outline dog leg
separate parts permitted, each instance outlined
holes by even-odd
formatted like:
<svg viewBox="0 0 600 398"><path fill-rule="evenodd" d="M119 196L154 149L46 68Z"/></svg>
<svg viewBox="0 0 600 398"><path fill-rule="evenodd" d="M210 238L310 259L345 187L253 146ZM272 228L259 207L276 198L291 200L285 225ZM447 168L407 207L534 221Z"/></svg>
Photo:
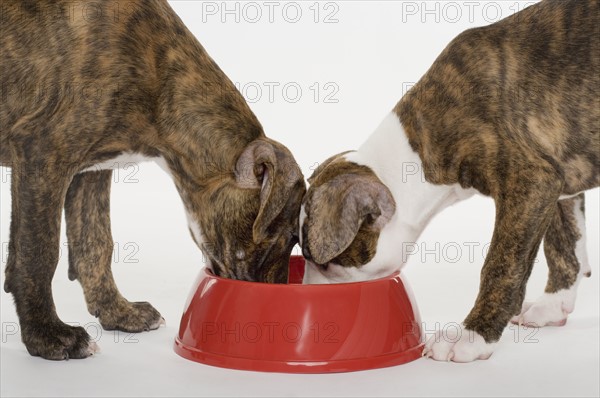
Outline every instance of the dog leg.
<svg viewBox="0 0 600 398"><path fill-rule="evenodd" d="M580 281L584 276L589 277L591 272L586 249L584 209L584 195L583 193L574 198L558 201L557 209L544 238L544 250L549 269L549 276L544 295L532 303L524 303L520 313L512 319L513 323L525 325L529 327L562 326L566 323L568 314L572 312L574 308L577 290Z"/></svg>
<svg viewBox="0 0 600 398"><path fill-rule="evenodd" d="M120 293L115 283L111 270L111 265L113 250L113 242L110 227L110 191L112 170L82 173L75 176L68 190L65 203L65 209L69 247L69 276L71 280L78 279L83 289L89 313L99 318L101 326L108 330L120 330L128 332L139 332L158 328L164 321L159 312L146 302L129 302Z"/></svg>
<svg viewBox="0 0 600 398"><path fill-rule="evenodd" d="M13 278L13 273L15 266L17 256L13 255L16 251L15 243L17 234L17 226L18 228L17 218L15 215L15 201L13 198L12 205L12 215L9 233L10 238L9 241L8 253L9 253L5 270L5 278L4 289L6 293L12 293L12 286L11 282Z"/></svg>
<svg viewBox="0 0 600 398"><path fill-rule="evenodd" d="M69 326L61 321L56 312L51 289L51 283L59 258L59 248L61 213L64 196L70 179L47 164L28 162L28 165L18 165L12 169L11 191L12 195L12 213L9 260L9 268L6 278L6 288L13 294L20 323L22 340L30 354L48 359L57 360L88 357L97 351L97 346L82 327Z"/></svg>
<svg viewBox="0 0 600 398"><path fill-rule="evenodd" d="M478 359L486 359L493 354L494 343L498 341L511 317L520 309L524 298L526 282L531 272L537 251L546 230L553 216L562 185L550 170L531 167L517 161L514 163L521 166L521 170L507 170L506 188L508 192L501 192L495 195L496 205L496 223L489 253L483 266L479 293L474 307L464 322L464 326L459 335L451 338L442 338L439 333L427 342L424 355L439 360L451 360L457 362L468 362Z"/></svg>

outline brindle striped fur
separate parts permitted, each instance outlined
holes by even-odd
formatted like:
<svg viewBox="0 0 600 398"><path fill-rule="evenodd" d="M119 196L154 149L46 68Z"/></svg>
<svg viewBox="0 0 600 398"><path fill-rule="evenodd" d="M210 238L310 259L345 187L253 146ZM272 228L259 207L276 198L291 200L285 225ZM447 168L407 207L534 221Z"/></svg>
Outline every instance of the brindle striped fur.
<svg viewBox="0 0 600 398"><path fill-rule="evenodd" d="M297 216L305 189L303 177L290 152L284 146L265 137L262 127L238 91L184 25L165 0L92 2L1 0L0 63L1 90L0 117L0 165L12 168L12 215L5 290L13 294L21 325L22 339L31 354L51 359L87 357L89 337L82 328L68 327L57 316L52 298L51 282L58 259L61 212L65 208L69 246L69 277L80 280L90 312L98 317L105 328L138 331L159 326L161 316L149 303L130 303L119 294L110 270L112 246L109 212L111 170L77 174L84 169L125 152L133 152L152 157L162 156L168 165L189 215L199 223L204 239L200 243L219 274L233 278L272 282L286 282L288 257L296 240Z"/></svg>
<svg viewBox="0 0 600 398"><path fill-rule="evenodd" d="M427 73L395 107L413 147L419 153L427 180L435 184L459 184L493 197L496 204L496 223L491 246L482 271L480 292L475 305L465 322L467 328L478 332L489 342L498 340L509 319L520 311L526 284L540 243L545 233L550 275L547 292L572 286L579 267L574 251L577 234L567 202L556 205L560 195L572 195L600 185L600 0L545 0L491 26L468 30L457 37L442 53Z"/></svg>

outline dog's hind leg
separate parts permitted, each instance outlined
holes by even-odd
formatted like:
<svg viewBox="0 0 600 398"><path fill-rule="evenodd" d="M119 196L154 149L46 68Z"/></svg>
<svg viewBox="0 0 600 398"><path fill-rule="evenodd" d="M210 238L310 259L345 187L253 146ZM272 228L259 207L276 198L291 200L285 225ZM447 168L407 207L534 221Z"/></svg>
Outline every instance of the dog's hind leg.
<svg viewBox="0 0 600 398"><path fill-rule="evenodd" d="M120 330L128 332L139 332L158 328L164 321L159 312L146 302L129 302L120 293L114 281L111 269L113 249L113 243L110 225L110 191L112 170L99 171L82 173L75 176L68 190L65 203L65 211L69 249L69 276L71 280L78 279L83 289L89 313L99 318L101 326L108 330Z"/></svg>
<svg viewBox="0 0 600 398"><path fill-rule="evenodd" d="M584 193L575 197L559 201L555 214L546 232L544 240L544 251L549 269L548 281L543 295L533 303L528 302L524 303L521 313L512 319L512 323L520 323L531 327L554 326L562 326L566 323L568 314L573 311L575 303L577 290L580 280L591 275L591 269L588 259L586 247Z"/></svg>
<svg viewBox="0 0 600 398"><path fill-rule="evenodd" d="M46 161L36 163L31 156L26 162L15 165L12 170L11 189L12 201L11 239L5 289L13 294L20 323L22 340L30 354L48 359L59 360L74 358L85 358L96 352L97 346L82 327L69 326L61 321L56 312L52 294L52 281L59 258L59 247L62 206L72 173Z"/></svg>

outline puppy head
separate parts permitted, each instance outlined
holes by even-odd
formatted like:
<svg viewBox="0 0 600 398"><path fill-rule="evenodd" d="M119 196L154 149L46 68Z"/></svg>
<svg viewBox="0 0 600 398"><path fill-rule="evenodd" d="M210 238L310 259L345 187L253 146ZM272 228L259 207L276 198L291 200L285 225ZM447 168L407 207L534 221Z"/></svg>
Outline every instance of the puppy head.
<svg viewBox="0 0 600 398"><path fill-rule="evenodd" d="M329 159L316 170L309 180L310 186L304 199L300 217L301 243L304 256L307 260L304 283L326 283L370 279L378 275L376 255L381 232L390 221L396 210L396 206L391 193L370 168L345 160L344 153Z"/></svg>
<svg viewBox="0 0 600 398"><path fill-rule="evenodd" d="M254 141L247 146L238 158L235 169L231 175L213 177L204 188L196 193L196 198L193 202L203 205L194 212L194 217L199 220L202 233L201 239L196 238L192 227L192 235L209 260L214 273L220 276L243 280L274 283L287 283L289 257L293 247L298 241L298 216L303 196L306 190L303 175L289 150L275 141L265 138L261 138Z"/></svg>

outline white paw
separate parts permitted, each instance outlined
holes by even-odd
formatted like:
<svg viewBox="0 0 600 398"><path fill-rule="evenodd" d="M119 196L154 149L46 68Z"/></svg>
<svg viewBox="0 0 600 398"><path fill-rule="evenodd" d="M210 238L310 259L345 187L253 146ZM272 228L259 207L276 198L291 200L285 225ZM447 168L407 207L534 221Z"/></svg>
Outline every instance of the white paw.
<svg viewBox="0 0 600 398"><path fill-rule="evenodd" d="M479 359L484 360L489 358L492 354L495 347L496 343L486 343L483 337L476 332L465 329L464 326L456 324L456 326L446 328L445 330L439 331L427 341L423 352L423 356L440 361L450 361L463 363L467 362L471 362Z"/></svg>
<svg viewBox="0 0 600 398"><path fill-rule="evenodd" d="M90 341L88 345L87 351L90 357L91 356L100 352L100 348L98 344L96 342L92 341Z"/></svg>
<svg viewBox="0 0 600 398"><path fill-rule="evenodd" d="M149 326L150 331L151 330L155 330L159 328L161 326L166 326L166 322L164 318L162 316L161 319L155 322Z"/></svg>
<svg viewBox="0 0 600 398"><path fill-rule="evenodd" d="M568 314L572 312L574 307L574 299L570 295L564 294L569 291L564 290L558 293L548 294L546 293L533 303L529 302L524 303L520 314L511 319L511 323L532 327L557 326L564 326L567 321Z"/></svg>
<svg viewBox="0 0 600 398"><path fill-rule="evenodd" d="M581 273L584 277L589 278L591 277L592 271L589 262L585 262L582 266L581 264Z"/></svg>

